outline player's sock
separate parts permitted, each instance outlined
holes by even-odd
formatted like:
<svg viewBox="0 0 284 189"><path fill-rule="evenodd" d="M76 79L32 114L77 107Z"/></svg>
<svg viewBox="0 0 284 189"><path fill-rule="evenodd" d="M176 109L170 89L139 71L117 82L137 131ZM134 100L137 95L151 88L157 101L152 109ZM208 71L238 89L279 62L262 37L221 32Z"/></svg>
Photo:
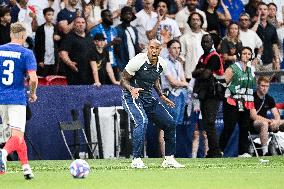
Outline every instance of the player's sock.
<svg viewBox="0 0 284 189"><path fill-rule="evenodd" d="M6 159L8 155L8 152L4 149L2 149L2 154L4 157Z"/></svg>
<svg viewBox="0 0 284 189"><path fill-rule="evenodd" d="M22 166L24 177L25 179L29 180L34 178L34 175L31 168L29 164L23 164Z"/></svg>
<svg viewBox="0 0 284 189"><path fill-rule="evenodd" d="M6 143L4 147L4 151L5 149L8 155L9 154L13 152L13 151L17 151L17 150L20 145L20 138L17 136L12 136Z"/></svg>
<svg viewBox="0 0 284 189"><path fill-rule="evenodd" d="M264 145L260 148L262 148L263 155L266 155L268 152L268 145Z"/></svg>
<svg viewBox="0 0 284 189"><path fill-rule="evenodd" d="M18 156L21 163L21 165L29 164L28 163L28 158L27 151L27 147L24 139L23 139L19 146L18 150L17 151Z"/></svg>

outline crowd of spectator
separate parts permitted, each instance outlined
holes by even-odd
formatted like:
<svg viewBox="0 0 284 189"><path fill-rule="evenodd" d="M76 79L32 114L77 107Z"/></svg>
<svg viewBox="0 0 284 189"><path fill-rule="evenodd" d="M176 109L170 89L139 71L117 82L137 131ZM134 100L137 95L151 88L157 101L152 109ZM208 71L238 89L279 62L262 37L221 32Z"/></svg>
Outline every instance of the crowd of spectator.
<svg viewBox="0 0 284 189"><path fill-rule="evenodd" d="M237 54L242 46L249 46L253 51L253 64L260 70L279 70L283 54L282 50L284 33L283 18L284 2L279 0L187 0L142 0L138 1L128 0L1 0L0 44L4 44L10 41L9 32L10 23L21 21L26 25L29 37L26 42L26 47L35 50L38 66L38 72L39 76L54 75L65 75L69 84L93 84L104 80L103 84L117 84L121 73L129 59L145 49L149 39L157 38L164 44L163 57L168 57L166 43L172 39L178 39L181 44L181 53L179 57L184 68L186 78L188 81L192 78L191 74L203 52L200 43L201 37L206 33L210 33L213 37L215 49L223 56L225 69L237 60ZM99 33L104 35L105 41L104 47L108 53L108 61L112 66L115 79L109 78L109 74L100 74L98 78L96 73L100 71L101 65L96 68L90 64L95 46L94 36ZM100 65L100 61L95 62Z"/></svg>
<svg viewBox="0 0 284 189"><path fill-rule="evenodd" d="M148 41L155 38L163 44L161 55L167 62L170 69L161 79L163 89L170 92L170 97L178 106L178 110L171 114L176 114L175 121L177 125L182 124L183 114L185 107L187 93L194 85L193 73L200 60L201 56L205 53L201 43L203 36L210 34L213 45L211 50L220 53L220 62L223 66L225 73L231 72L235 69L233 65L237 62L241 62L240 57L241 50L246 47L252 51L249 60L245 64L253 71L278 71L283 58L284 18L284 1L276 0L135 0L0 0L0 45L10 42L10 24L19 21L25 24L28 37L24 47L34 50L37 61L37 72L39 76L58 75L66 76L68 85L94 85L98 87L107 84L119 84L121 74L129 60L141 52L146 52ZM222 134L221 138L225 138L221 143L220 149L215 138L209 138L209 148L217 148L217 156L220 157L229 137L234 123L240 121L238 117L233 123L225 123L228 132ZM225 103L225 112L230 113L236 110ZM249 118L249 113L237 110L236 114L240 115L244 114ZM247 142L247 133L239 140ZM205 116L207 124L214 124ZM204 102L201 102L201 109L205 109ZM213 108L215 112L218 103ZM200 112L200 107L195 109ZM214 158L216 154L208 154L214 156ZM213 139L214 144L210 143ZM254 77L253 73L250 77Z"/></svg>

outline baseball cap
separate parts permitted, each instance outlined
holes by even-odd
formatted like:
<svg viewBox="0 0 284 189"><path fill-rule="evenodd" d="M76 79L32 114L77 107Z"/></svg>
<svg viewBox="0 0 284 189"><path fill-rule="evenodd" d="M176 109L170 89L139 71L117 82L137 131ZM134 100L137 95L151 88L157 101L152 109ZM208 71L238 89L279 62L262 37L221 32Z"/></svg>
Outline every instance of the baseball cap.
<svg viewBox="0 0 284 189"><path fill-rule="evenodd" d="M99 33L95 34L95 35L93 39L96 40L105 40L106 38L103 33Z"/></svg>

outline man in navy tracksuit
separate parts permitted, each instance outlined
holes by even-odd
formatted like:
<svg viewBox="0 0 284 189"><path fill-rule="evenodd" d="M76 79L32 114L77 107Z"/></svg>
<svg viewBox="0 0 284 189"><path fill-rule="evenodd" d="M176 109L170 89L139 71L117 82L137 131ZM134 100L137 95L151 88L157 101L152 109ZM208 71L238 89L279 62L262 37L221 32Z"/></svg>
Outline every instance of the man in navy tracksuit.
<svg viewBox="0 0 284 189"><path fill-rule="evenodd" d="M174 159L174 155L176 148L176 131L175 124L172 117L165 109L159 101L152 96L153 87L159 96L165 103L171 107L174 107L174 103L164 96L161 89L159 81L160 74L166 69L166 62L159 55L162 48L161 43L157 40L153 38L148 45L147 52L138 54L129 61L122 73L121 84L124 89L123 90L122 103L124 108L133 121L135 125L133 129L133 159L131 165L132 168L147 168L141 159L145 133L148 122L148 118L152 120L157 126L163 130L165 134L164 138L165 142L165 159L162 164L163 167L168 167L181 168L185 166L180 164Z"/></svg>

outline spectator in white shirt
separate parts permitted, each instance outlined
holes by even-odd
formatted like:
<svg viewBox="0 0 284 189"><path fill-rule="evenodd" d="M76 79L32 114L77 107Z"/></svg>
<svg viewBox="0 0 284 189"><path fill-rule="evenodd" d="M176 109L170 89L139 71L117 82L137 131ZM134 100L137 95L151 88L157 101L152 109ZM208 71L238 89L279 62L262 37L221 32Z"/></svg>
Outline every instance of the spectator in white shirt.
<svg viewBox="0 0 284 189"><path fill-rule="evenodd" d="M136 14L136 19L133 21L131 23L132 26L136 27L137 31L138 29L138 34L139 44L141 48L142 49L146 49L146 45L150 42L149 41L146 34L146 27L148 22L152 19L157 17L157 13L153 11L153 6L154 0L143 0L143 9L137 13Z"/></svg>
<svg viewBox="0 0 284 189"><path fill-rule="evenodd" d="M158 16L154 18L151 19L147 24L146 29L146 33L149 40L153 39L157 38L156 39L162 43L163 47L161 54L162 57L167 57L168 53L167 50L166 45L171 39L175 39L179 37L181 34L176 21L166 16L168 12L168 6L167 1L163 0L160 0L158 4L157 5L157 10Z"/></svg>
<svg viewBox="0 0 284 189"><path fill-rule="evenodd" d="M261 57L263 50L263 45L262 41L259 37L256 32L250 29L249 28L251 23L249 14L247 13L242 13L240 16L239 20L240 32L239 38L242 43L243 46L247 46L251 48L253 51L254 52L252 56L254 59L252 62L253 69L255 65L259 63L260 65L261 61Z"/></svg>
<svg viewBox="0 0 284 189"><path fill-rule="evenodd" d="M201 15L202 15L204 21L202 27L202 28L206 30L207 26L207 21L206 16L204 12L198 9L197 8L199 1L200 0L186 0L186 4L185 8L184 8L176 14L176 20L178 24L179 28L182 33L184 33L188 30L186 29L191 29L188 26L187 22L189 15L193 12L197 12Z"/></svg>
<svg viewBox="0 0 284 189"><path fill-rule="evenodd" d="M204 24L203 16L197 12L192 12L188 19L188 24L190 28L191 29L180 37L181 47L181 58L186 60L185 61L185 66L184 64L185 70L185 75L187 80L190 80L192 77L192 73L196 66L200 57L204 52L201 45L201 40L203 35L207 33L200 27Z"/></svg>

